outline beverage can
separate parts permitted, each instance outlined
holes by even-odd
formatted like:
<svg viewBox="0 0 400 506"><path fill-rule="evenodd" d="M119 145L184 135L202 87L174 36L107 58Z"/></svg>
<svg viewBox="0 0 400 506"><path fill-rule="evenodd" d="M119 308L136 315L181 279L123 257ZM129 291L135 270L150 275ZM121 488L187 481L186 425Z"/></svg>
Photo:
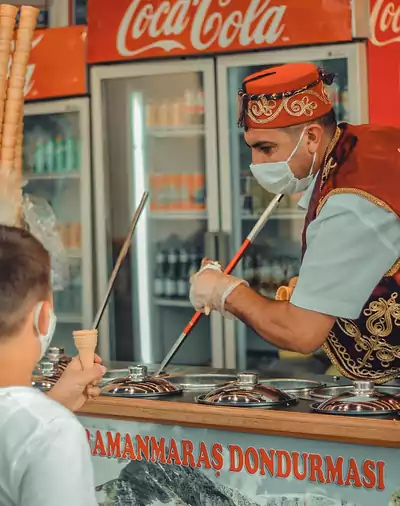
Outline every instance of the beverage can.
<svg viewBox="0 0 400 506"><path fill-rule="evenodd" d="M205 197L206 199L205 190L205 175L199 172L195 172L197 173L192 174L193 186L193 197L194 209L199 210L205 210Z"/></svg>

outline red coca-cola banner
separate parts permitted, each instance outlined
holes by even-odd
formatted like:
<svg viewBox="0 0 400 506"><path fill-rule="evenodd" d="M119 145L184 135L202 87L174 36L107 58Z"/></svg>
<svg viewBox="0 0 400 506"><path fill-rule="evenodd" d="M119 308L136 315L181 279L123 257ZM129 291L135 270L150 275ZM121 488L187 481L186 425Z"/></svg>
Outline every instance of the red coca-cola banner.
<svg viewBox="0 0 400 506"><path fill-rule="evenodd" d="M334 42L352 40L351 21L351 0L345 0L114 0L88 0L88 57L89 63L205 53L217 53L231 51L241 51L260 48Z"/></svg>
<svg viewBox="0 0 400 506"><path fill-rule="evenodd" d="M72 96L85 94L87 90L86 83L86 44L87 32L85 26L70 26L72 27L54 28L36 31L32 44L32 49L28 65L25 88L25 100L32 100L65 96Z"/></svg>
<svg viewBox="0 0 400 506"><path fill-rule="evenodd" d="M369 90L370 104L370 123L400 126L400 0L371 0L371 8L370 27L371 33L368 49Z"/></svg>

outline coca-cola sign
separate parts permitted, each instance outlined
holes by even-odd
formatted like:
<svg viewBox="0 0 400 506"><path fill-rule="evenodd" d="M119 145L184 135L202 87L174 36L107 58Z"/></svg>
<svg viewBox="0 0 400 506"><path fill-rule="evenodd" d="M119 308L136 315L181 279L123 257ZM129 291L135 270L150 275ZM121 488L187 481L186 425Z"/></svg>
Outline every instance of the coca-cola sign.
<svg viewBox="0 0 400 506"><path fill-rule="evenodd" d="M55 28L35 31L31 52L27 70L24 94L26 100L50 98L85 94L87 90L86 83L86 28L81 26L71 26L73 27Z"/></svg>
<svg viewBox="0 0 400 506"><path fill-rule="evenodd" d="M370 122L376 124L400 126L400 0L371 0L370 11L370 40L368 44L369 102Z"/></svg>
<svg viewBox="0 0 400 506"><path fill-rule="evenodd" d="M289 0L169 0L152 1L148 0L120 0L113 2L106 0L88 0L88 22L89 28L88 51L90 63L152 57L247 50L257 48L351 40L351 15L350 0L304 0L300 2Z"/></svg>
<svg viewBox="0 0 400 506"><path fill-rule="evenodd" d="M372 6L372 10L370 19L371 41L375 46L385 46L393 43L400 42L400 0L376 0Z"/></svg>

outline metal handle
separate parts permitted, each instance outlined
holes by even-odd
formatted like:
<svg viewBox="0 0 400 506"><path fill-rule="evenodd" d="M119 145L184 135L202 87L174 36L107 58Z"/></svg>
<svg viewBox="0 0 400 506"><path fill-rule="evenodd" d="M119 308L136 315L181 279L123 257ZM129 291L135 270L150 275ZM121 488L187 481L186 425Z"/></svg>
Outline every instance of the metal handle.
<svg viewBox="0 0 400 506"><path fill-rule="evenodd" d="M109 299L117 276L120 268L125 257L128 252L130 245L133 233L136 227L138 221L143 210L149 195L149 192L144 192L140 202L137 208L133 217L131 225L114 267L111 275L109 281L106 293L101 305L94 319L93 323L92 328L97 329Z"/></svg>
<svg viewBox="0 0 400 506"><path fill-rule="evenodd" d="M217 258L217 237L218 233L214 232L206 232L204 238L205 243L204 246L204 251L205 255L204 256L209 258L213 260Z"/></svg>
<svg viewBox="0 0 400 506"><path fill-rule="evenodd" d="M218 258L222 266L226 266L229 263L230 236L228 233L221 231L218 235L218 256L215 258Z"/></svg>

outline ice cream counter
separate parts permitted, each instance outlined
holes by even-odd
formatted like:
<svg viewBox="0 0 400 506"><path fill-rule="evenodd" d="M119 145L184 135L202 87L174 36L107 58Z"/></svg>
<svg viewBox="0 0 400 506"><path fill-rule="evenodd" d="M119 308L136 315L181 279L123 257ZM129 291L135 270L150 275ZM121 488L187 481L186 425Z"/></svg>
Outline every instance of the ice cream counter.
<svg viewBox="0 0 400 506"><path fill-rule="evenodd" d="M103 395L85 406L78 416L86 430L93 458L99 505L115 505L268 506L397 506L400 502L400 476L398 469L400 454L400 386L396 382L378 387L366 382L352 383L345 379L328 377L290 378L258 378L256 374L202 369L193 370L171 370L167 376L155 378L142 366L132 366L127 376L108 380L103 389Z"/></svg>

